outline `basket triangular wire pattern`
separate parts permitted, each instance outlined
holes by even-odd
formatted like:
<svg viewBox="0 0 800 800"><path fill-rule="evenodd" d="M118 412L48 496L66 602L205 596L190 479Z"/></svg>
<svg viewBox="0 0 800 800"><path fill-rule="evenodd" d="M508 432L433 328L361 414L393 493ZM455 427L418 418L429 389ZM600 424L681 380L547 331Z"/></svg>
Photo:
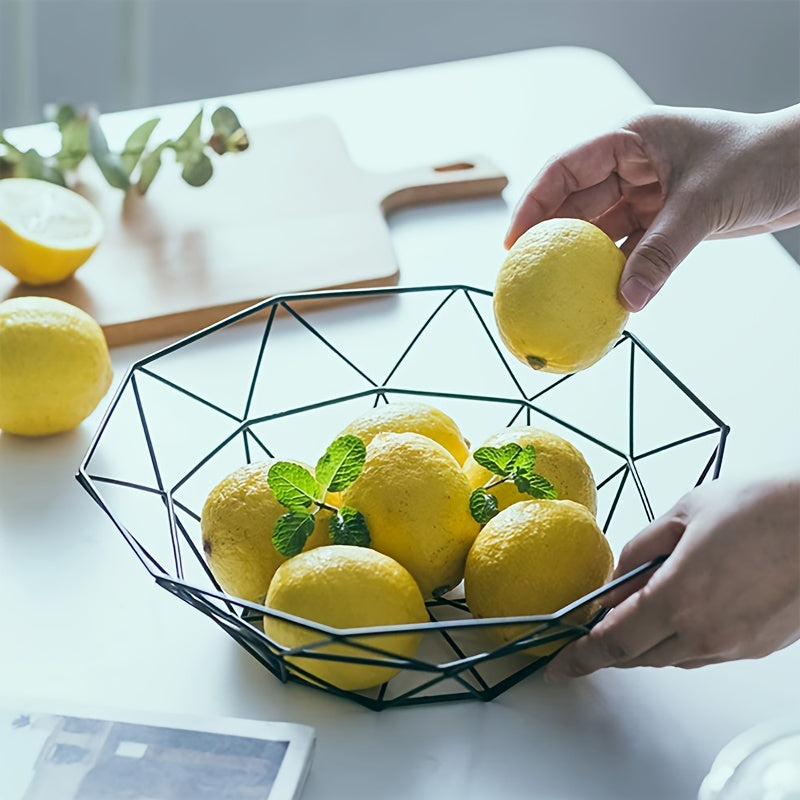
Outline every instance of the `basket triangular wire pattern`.
<svg viewBox="0 0 800 800"><path fill-rule="evenodd" d="M281 681L293 681L348 698L372 709L460 699L490 700L543 666L562 644L586 632L603 617L602 595L659 564L658 558L555 613L534 617L487 620L473 619L459 590L428 602L430 622L420 625L342 631L286 615L224 593L203 559L199 522L204 498L215 483L238 466L265 458L296 458L298 442L306 445L309 462L329 444L307 431L334 433L363 409L394 400L413 398L434 403L459 421L465 418L485 433L514 424L535 425L562 433L586 453L598 483L598 521L606 534L630 534L630 524L646 524L666 501L719 473L729 428L633 335L625 331L612 352L590 369L567 376L544 375L508 359L494 327L490 292L462 284L314 292L270 298L134 363L120 383L79 469L77 479L105 513L158 584L208 616ZM398 673L374 690L346 691L316 678L303 667L317 659L393 667ZM295 650L286 649L264 635L261 620L266 613L315 632L315 642ZM422 644L415 658L404 658L381 648L381 639L399 631L420 633ZM520 630L515 640L498 647L486 632L501 625ZM342 310L359 301L359 317L342 321ZM678 453L677 466L648 467ZM307 380L297 380L298 371L313 370L312 394ZM221 346L208 348L212 336Z"/></svg>

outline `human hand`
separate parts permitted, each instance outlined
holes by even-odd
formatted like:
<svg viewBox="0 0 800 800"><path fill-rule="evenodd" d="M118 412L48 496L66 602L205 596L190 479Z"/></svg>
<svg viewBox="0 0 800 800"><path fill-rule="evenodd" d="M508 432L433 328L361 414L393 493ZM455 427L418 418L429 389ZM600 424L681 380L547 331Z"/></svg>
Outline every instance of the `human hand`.
<svg viewBox="0 0 800 800"><path fill-rule="evenodd" d="M679 263L706 237L734 236L778 230L800 223L800 105L761 115L714 110L653 107L616 131L591 140L550 161L529 186L514 211L504 245L509 248L526 229L551 217L576 217L592 221L615 241L625 240L621 248L628 258L619 283L619 300L631 311L639 311L659 290Z"/></svg>
<svg viewBox="0 0 800 800"><path fill-rule="evenodd" d="M669 512L649 525L623 548L614 578L660 555L671 554L658 570L614 589L603 602L612 609L589 633L563 649L547 666L544 677L555 682L591 673L603 667L668 666L690 668L736 659L762 657L800 638L800 475L741 485L727 485L718 480L695 489L679 501Z"/></svg>

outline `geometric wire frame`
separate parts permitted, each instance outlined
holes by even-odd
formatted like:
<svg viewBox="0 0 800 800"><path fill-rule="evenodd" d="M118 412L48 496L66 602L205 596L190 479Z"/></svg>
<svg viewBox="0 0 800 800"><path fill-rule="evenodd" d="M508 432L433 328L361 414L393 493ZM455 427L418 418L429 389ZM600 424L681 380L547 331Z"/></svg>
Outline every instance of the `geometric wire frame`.
<svg viewBox="0 0 800 800"><path fill-rule="evenodd" d="M718 476L729 428L634 336L625 331L613 350L591 368L566 376L545 375L507 358L494 326L490 292L460 284L315 292L272 297L132 364L110 404L75 477L108 516L156 583L208 616L281 681L294 681L353 700L370 709L463 699L491 700L552 659L551 650L588 631L603 615L602 595L661 564L663 557L647 563L551 615L480 620L470 616L461 588L427 602L430 621L424 624L342 630L299 619L226 594L215 580L202 557L199 519L207 491L237 466L267 457L299 458L294 447L301 443L311 464L347 422L368 407L408 397L429 400L455 418L462 430L486 436L509 424L545 426L578 444L590 464L598 484L598 523L617 546L693 486ZM374 690L346 691L312 677L294 657L396 667L398 674ZM267 637L260 624L265 613L318 633L314 643L290 651ZM399 632L419 632L422 644L414 657L406 658L382 649L381 638ZM497 647L486 631L502 625L520 629L516 640ZM306 396L308 381L293 381L298 370L319 375L317 397ZM223 356L209 363L208 337L218 339ZM353 301L369 301L360 317L348 318ZM677 462L654 469L650 465L680 452ZM543 655L524 651L554 642ZM345 651L325 649L333 643L346 646Z"/></svg>

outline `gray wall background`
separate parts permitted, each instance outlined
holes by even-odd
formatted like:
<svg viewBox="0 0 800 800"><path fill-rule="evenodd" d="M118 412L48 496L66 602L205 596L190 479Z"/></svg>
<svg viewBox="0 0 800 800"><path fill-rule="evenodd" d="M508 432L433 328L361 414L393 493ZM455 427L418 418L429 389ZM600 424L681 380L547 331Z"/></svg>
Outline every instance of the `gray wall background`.
<svg viewBox="0 0 800 800"><path fill-rule="evenodd" d="M40 121L43 103L55 101L93 102L106 111L269 88L536 47L567 44L590 47L605 52L621 64L656 102L673 105L712 106L756 112L794 104L800 100L800 0L215 0L0 0L0 128ZM800 261L800 230L779 233L780 242Z"/></svg>

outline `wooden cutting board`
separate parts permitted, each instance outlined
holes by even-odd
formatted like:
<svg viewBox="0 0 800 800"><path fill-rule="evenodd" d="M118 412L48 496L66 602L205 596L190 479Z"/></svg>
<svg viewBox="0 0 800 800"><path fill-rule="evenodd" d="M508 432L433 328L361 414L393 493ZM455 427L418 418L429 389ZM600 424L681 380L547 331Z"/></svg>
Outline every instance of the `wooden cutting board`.
<svg viewBox="0 0 800 800"><path fill-rule="evenodd" d="M508 179L484 157L469 157L449 164L383 174L363 170L352 162L336 125L327 117L310 117L248 131L251 144L246 152L214 159L214 176L203 188L191 188L180 179L178 166L166 162L145 197L109 188L91 168L82 173L84 184L79 188L99 209L107 226L104 238L90 260L63 284L37 288L22 284L0 269L0 298L36 294L54 296L83 308L99 321L111 346L188 334L272 295L317 289L389 285L398 281L398 268L386 220L387 213L406 206L501 193Z"/></svg>

